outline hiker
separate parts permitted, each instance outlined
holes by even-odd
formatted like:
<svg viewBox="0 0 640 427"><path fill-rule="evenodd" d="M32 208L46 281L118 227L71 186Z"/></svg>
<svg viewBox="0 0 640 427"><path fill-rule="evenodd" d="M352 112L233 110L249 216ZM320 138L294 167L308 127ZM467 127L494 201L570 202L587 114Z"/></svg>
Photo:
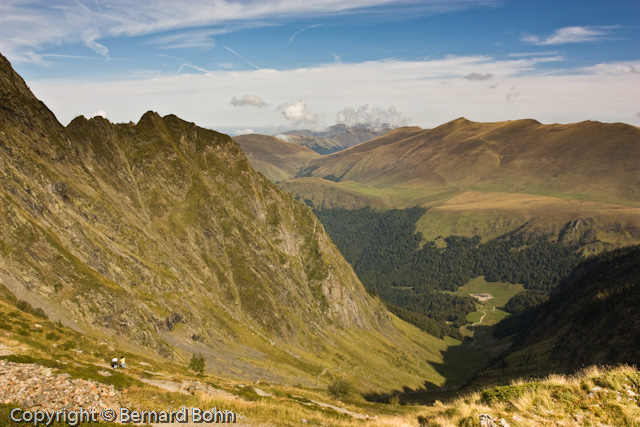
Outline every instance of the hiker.
<svg viewBox="0 0 640 427"><path fill-rule="evenodd" d="M112 368L116 369L118 366L118 361L117 357L114 357L111 362L111 364Z"/></svg>
<svg viewBox="0 0 640 427"><path fill-rule="evenodd" d="M120 360L120 364L121 368L125 368L125 357L123 356L121 356Z"/></svg>

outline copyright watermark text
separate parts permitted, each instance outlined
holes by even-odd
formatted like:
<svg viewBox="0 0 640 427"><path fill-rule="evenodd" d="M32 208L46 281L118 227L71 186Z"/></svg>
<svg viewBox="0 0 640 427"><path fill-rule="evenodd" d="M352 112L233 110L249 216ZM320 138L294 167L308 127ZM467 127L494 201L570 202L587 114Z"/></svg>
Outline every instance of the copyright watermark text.
<svg viewBox="0 0 640 427"><path fill-rule="evenodd" d="M194 407L190 408L183 407L177 410L144 410L138 411L127 408L120 408L116 410L107 408L99 411L92 409L46 411L42 410L26 410L15 408L11 410L10 417L12 421L28 423L36 426L43 425L50 426L55 422L75 426L103 421L110 422L118 422L123 424L154 423L201 423L205 424L222 423L236 423L236 415L233 411L214 408L207 410Z"/></svg>

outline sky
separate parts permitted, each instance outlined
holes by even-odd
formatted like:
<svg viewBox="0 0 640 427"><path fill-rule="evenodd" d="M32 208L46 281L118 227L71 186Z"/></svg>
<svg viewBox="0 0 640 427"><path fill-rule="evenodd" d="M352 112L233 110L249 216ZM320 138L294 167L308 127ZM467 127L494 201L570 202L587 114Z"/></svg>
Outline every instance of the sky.
<svg viewBox="0 0 640 427"><path fill-rule="evenodd" d="M460 117L485 122L532 118L544 123L570 123L588 120L628 123L640 127L640 1L634 0L268 0L40 0L1 0L0 5L0 50L35 93L65 125L77 116L103 116L115 123L137 122L146 111L155 111L162 115L173 114L202 126L231 134L256 133L274 134L291 129L320 129L340 123L350 125L389 126L416 125L428 129Z"/></svg>

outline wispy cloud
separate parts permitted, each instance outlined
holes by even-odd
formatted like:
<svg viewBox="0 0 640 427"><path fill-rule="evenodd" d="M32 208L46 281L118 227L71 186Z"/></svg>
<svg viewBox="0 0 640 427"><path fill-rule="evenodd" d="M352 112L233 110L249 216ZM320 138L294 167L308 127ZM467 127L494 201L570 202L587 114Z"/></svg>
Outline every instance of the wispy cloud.
<svg viewBox="0 0 640 427"><path fill-rule="evenodd" d="M96 41L99 37L98 31L93 30L89 30L82 34L82 38L85 44L88 47L100 55L106 58L107 60L111 58L108 56L109 51L107 47L101 44Z"/></svg>
<svg viewBox="0 0 640 427"><path fill-rule="evenodd" d="M555 45L573 43L593 42L610 39L612 31L619 27L615 26L574 26L572 27L566 27L558 29L552 34L545 38L535 35L526 35L522 37L522 41L536 45Z"/></svg>
<svg viewBox="0 0 640 427"><path fill-rule="evenodd" d="M236 106L243 106L247 105L256 107L261 108L267 105L259 96L253 95L245 95L241 98L238 98L234 95L229 104Z"/></svg>
<svg viewBox="0 0 640 427"><path fill-rule="evenodd" d="M193 70L199 71L203 73L207 73L210 71L202 67L195 65L184 59L164 54L156 54L156 56L161 57L169 58L170 59L181 62L181 63L176 73L180 73L186 68L195 69Z"/></svg>
<svg viewBox="0 0 640 427"><path fill-rule="evenodd" d="M242 59L250 65L258 70L261 70L262 68L252 62L245 57L240 54L232 49L225 45L223 47L230 52L235 55Z"/></svg>
<svg viewBox="0 0 640 427"><path fill-rule="evenodd" d="M298 35L305 31L325 25L321 23L319 24L312 25L295 32L289 39L288 44L291 44Z"/></svg>
<svg viewBox="0 0 640 427"><path fill-rule="evenodd" d="M93 60L100 59L99 57L91 56L76 55L58 54L44 54L40 55L44 58L45 57L56 58L77 59L88 59Z"/></svg>
<svg viewBox="0 0 640 427"><path fill-rule="evenodd" d="M36 55L45 48L64 43L84 43L99 54L106 57L109 51L104 40L110 38L159 35L157 41L166 48L192 47L211 48L215 42L206 32L193 32L197 37L189 43L188 35L161 35L168 32L207 27L213 31L231 32L240 29L276 25L292 18L304 18L355 13L370 14L377 8L409 9L414 13L430 14L479 6L495 4L497 0L426 0L422 2L389 0L318 0L310 1L288 0L275 0L268 2L260 0L222 0L216 1L186 0L178 2L171 0L140 0L133 2L118 0L100 3L96 1L93 7L88 7L80 1L58 0L3 0L0 4L0 51L11 60L43 63L42 58ZM299 32L292 36L292 41Z"/></svg>
<svg viewBox="0 0 640 427"><path fill-rule="evenodd" d="M520 92L517 91L515 87L511 87L509 91L506 95L506 99L507 103L513 103L516 98L520 95Z"/></svg>
<svg viewBox="0 0 640 427"><path fill-rule="evenodd" d="M558 55L561 53L558 51L542 51L538 52L532 52L510 53L509 56L511 57L526 57L545 56Z"/></svg>
<svg viewBox="0 0 640 427"><path fill-rule="evenodd" d="M186 31L170 34L166 34L158 37L153 40L153 43L159 47L165 49L173 49L196 48L204 50L210 50L216 46L216 42L213 36L224 33L224 30L197 30L193 31Z"/></svg>

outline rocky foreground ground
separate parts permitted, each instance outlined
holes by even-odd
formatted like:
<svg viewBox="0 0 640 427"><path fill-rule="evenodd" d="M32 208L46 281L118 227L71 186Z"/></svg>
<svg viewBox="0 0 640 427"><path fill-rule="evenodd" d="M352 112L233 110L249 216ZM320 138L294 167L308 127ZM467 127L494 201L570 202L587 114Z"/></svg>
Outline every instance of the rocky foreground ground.
<svg viewBox="0 0 640 427"><path fill-rule="evenodd" d="M102 384L89 380L71 378L67 373L56 374L49 368L33 364L23 364L0 360L0 402L6 404L14 403L24 409L38 409L49 411L62 409L75 410L82 408L87 410L92 409L99 411L105 408L116 408L125 404L123 393L115 390L114 386Z"/></svg>

